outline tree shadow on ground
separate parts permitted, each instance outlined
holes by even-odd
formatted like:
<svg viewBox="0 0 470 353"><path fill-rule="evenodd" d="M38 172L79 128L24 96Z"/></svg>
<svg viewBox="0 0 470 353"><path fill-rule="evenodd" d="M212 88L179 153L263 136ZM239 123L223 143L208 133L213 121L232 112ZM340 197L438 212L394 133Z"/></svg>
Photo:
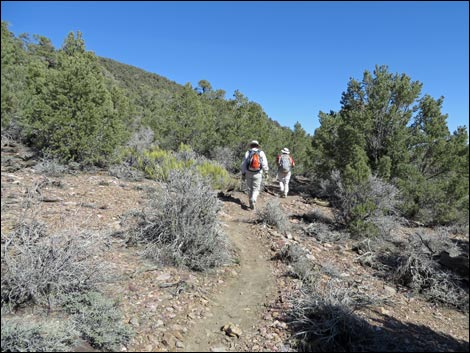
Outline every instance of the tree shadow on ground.
<svg viewBox="0 0 470 353"><path fill-rule="evenodd" d="M274 196L280 196L281 194L280 189L279 182L277 178L273 178L270 182L265 184L264 187L264 191ZM288 196L299 196L305 193L304 188L301 187L299 183L291 179L290 183L289 184L289 191Z"/></svg>
<svg viewBox="0 0 470 353"><path fill-rule="evenodd" d="M290 190L289 193L291 193L291 192L295 195L309 195L311 196L315 194L314 189L312 185L312 183L310 179L300 176L298 176L294 175L291 179L289 185Z"/></svg>
<svg viewBox="0 0 470 353"><path fill-rule="evenodd" d="M317 309L313 306L304 311L302 320L295 320L288 315L286 321L293 337L297 337L295 348L300 351L323 352L335 351L342 352L355 351L372 352L469 352L469 345L467 341L457 339L444 333L435 331L429 327L408 322L402 322L394 318L376 311L372 312L378 315L369 322L356 314L334 305L323 305L321 309Z"/></svg>
<svg viewBox="0 0 470 353"><path fill-rule="evenodd" d="M336 223L334 218L319 212L305 212L307 213L295 214L291 215L290 218L293 219L304 222L308 224L318 222L323 223L330 226L331 227L338 230L342 230L344 227L339 224Z"/></svg>
<svg viewBox="0 0 470 353"><path fill-rule="evenodd" d="M374 311L380 316L373 320L380 329L380 333L378 337L383 344L384 351L413 351L436 352L469 352L469 342L457 339L444 333L435 331L427 326L406 322L402 322L392 317Z"/></svg>

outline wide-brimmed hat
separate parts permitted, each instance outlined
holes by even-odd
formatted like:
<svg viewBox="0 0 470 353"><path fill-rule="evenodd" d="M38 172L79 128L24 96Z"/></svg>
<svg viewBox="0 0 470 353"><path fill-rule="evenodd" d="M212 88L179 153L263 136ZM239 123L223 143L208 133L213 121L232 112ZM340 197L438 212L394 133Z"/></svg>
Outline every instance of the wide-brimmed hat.
<svg viewBox="0 0 470 353"><path fill-rule="evenodd" d="M281 153L285 154L289 154L290 152L288 148L283 148L281 151Z"/></svg>
<svg viewBox="0 0 470 353"><path fill-rule="evenodd" d="M249 145L252 146L259 146L259 142L256 140L252 140Z"/></svg>

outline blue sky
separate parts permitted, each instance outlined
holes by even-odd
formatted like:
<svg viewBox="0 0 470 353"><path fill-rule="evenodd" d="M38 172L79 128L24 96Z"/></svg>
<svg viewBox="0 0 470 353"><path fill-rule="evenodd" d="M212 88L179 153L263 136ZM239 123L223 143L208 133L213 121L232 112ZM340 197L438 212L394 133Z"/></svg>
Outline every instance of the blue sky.
<svg viewBox="0 0 470 353"><path fill-rule="evenodd" d="M319 126L318 112L339 111L341 95L351 77L361 81L365 70L373 71L376 65L387 65L391 73L406 74L414 81L423 82L422 93L437 98L444 96L443 113L448 115L448 126L452 133L458 126L469 125L469 3L465 1L379 1L375 2L349 1L222 1L218 2L150 1L75 1L1 1L1 19L10 23L9 29L16 35L23 33L38 34L49 38L56 48L60 48L69 31L81 31L87 48L97 54L156 73L181 84L189 82L194 86L202 79L208 80L214 89L225 89L227 98L232 98L235 89L261 105L268 116L284 126L293 127L298 120L310 135Z"/></svg>

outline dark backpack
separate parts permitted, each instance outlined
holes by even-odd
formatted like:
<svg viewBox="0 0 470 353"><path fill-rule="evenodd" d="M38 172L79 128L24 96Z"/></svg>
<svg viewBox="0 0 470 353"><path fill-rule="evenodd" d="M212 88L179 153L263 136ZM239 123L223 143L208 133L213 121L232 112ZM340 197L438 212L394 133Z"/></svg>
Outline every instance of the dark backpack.
<svg viewBox="0 0 470 353"><path fill-rule="evenodd" d="M251 171L256 172L260 171L262 167L262 159L260 155L260 151L252 150L251 150L247 159L247 170Z"/></svg>
<svg viewBox="0 0 470 353"><path fill-rule="evenodd" d="M287 172L291 171L292 164L291 161L290 156L286 154L282 154L279 159L279 171L288 173Z"/></svg>

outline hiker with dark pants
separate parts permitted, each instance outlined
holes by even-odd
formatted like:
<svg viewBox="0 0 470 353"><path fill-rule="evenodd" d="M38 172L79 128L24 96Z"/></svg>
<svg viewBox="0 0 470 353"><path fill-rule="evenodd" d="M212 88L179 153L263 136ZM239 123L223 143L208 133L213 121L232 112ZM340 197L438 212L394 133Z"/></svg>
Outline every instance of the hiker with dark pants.
<svg viewBox="0 0 470 353"><path fill-rule="evenodd" d="M265 153L260 148L258 141L254 140L249 143L250 150L246 152L241 165L241 171L243 180L245 180L249 191L249 201L250 209L254 210L256 205L257 198L260 192L263 174L263 170L266 174L269 170L268 163Z"/></svg>
<svg viewBox="0 0 470 353"><path fill-rule="evenodd" d="M279 182L281 197L287 197L289 189L289 183L290 181L292 168L296 165L292 157L288 148L283 148L280 155L278 155L276 160L278 167L278 172L277 177Z"/></svg>

